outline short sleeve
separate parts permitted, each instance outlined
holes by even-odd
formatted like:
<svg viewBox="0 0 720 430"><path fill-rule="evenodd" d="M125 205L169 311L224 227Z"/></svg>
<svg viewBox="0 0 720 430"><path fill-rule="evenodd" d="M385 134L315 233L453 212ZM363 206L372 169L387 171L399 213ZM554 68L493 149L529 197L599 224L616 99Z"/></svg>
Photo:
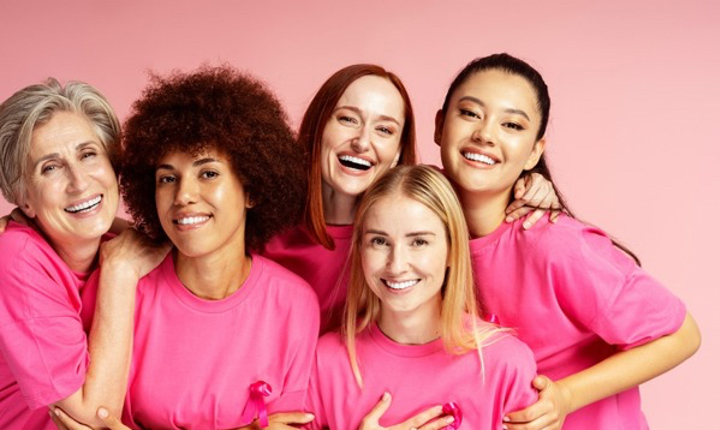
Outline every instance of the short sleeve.
<svg viewBox="0 0 720 430"><path fill-rule="evenodd" d="M584 226L574 233L565 231L564 240L545 252L551 258L549 269L555 291L564 312L575 321L601 337L606 342L624 349L645 343L676 331L680 327L685 316L685 306L680 300L615 246L603 232L595 228Z"/></svg>
<svg viewBox="0 0 720 430"><path fill-rule="evenodd" d="M503 361L505 366L504 379L503 383L504 387L504 397L502 410L505 414L521 410L533 404L537 401L538 397L537 391L533 388L532 383L533 379L537 376L537 372L535 360L530 348L517 339L510 335L500 341L511 347L507 349L504 354L505 360Z"/></svg>
<svg viewBox="0 0 720 430"><path fill-rule="evenodd" d="M79 314L80 302L75 275L55 257L28 238L14 233L5 233L0 239L0 253L3 257L0 263L0 292L0 347L7 364L30 408L34 409L49 405L70 395L82 386L89 361L86 337Z"/></svg>

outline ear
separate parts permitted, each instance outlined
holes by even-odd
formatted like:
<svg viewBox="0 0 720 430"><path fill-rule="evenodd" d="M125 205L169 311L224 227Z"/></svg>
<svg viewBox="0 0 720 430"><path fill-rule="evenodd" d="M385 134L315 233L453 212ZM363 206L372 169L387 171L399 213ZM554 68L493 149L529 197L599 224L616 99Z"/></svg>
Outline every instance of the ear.
<svg viewBox="0 0 720 430"><path fill-rule="evenodd" d="M254 207L256 204L253 200L249 193L246 193L245 196L245 201L244 205L246 209L250 209Z"/></svg>
<svg viewBox="0 0 720 430"><path fill-rule="evenodd" d="M535 167L544 151L546 143L546 139L544 137L536 142L524 167L524 170L528 171Z"/></svg>
<svg viewBox="0 0 720 430"><path fill-rule="evenodd" d="M36 213L32 205L28 201L28 197L26 192L24 195L18 202L18 208L22 210L26 217L32 219L36 218Z"/></svg>
<svg viewBox="0 0 720 430"><path fill-rule="evenodd" d="M402 152L402 148L400 147L395 155L393 162L391 163L390 168L393 168L397 166L399 162L400 157Z"/></svg>
<svg viewBox="0 0 720 430"><path fill-rule="evenodd" d="M435 118L435 122L434 141L439 147L441 142L443 132L444 120L444 116L441 109L437 111Z"/></svg>

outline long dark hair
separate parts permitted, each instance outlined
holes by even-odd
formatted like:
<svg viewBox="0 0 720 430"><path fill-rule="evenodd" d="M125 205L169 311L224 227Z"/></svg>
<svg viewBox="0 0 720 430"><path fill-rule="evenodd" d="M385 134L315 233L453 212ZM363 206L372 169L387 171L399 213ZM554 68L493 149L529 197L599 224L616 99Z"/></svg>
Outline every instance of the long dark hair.
<svg viewBox="0 0 720 430"><path fill-rule="evenodd" d="M467 64L454 79L449 88L442 106L443 118L447 113L451 97L460 85L477 73L488 70L497 70L524 78L533 88L536 94L537 106L541 116L539 129L536 137L536 141L544 137L546 133L550 110L551 102L547 85L538 71L524 61L505 53L500 53L476 59ZM568 205L564 197L553 181L551 173L544 152L540 157L536 165L529 173L538 173L553 184L559 202L569 216L578 219ZM613 244L634 259L637 264L641 265L640 259L629 249L610 236Z"/></svg>

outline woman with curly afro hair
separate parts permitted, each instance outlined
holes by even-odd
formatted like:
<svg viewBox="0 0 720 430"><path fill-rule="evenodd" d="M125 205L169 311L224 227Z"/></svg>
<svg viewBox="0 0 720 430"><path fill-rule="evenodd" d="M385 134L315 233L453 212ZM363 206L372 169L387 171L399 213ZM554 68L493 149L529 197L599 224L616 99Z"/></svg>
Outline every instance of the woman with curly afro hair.
<svg viewBox="0 0 720 430"><path fill-rule="evenodd" d="M138 283L132 364L122 421L132 428L173 429L226 429L258 425L275 429L289 429L289 423L306 423L312 416L294 412L302 409L318 333L319 310L315 294L303 279L256 253L270 237L296 222L303 203L304 180L301 153L279 102L260 81L227 67L204 68L189 74L176 73L164 78L156 77L134 107L125 129L121 171L121 193L137 225L154 238L168 238L175 247L163 263Z"/></svg>

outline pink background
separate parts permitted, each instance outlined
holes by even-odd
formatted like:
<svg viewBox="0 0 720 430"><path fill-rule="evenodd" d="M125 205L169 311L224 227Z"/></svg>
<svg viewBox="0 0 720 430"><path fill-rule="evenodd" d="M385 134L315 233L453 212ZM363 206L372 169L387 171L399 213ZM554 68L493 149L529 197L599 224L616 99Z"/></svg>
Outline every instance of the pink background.
<svg viewBox="0 0 720 430"><path fill-rule="evenodd" d="M423 1L267 1L263 2L217 1L112 2L108 1L43 2L5 0L0 6L0 54L2 59L1 100L20 88L49 76L88 81L103 90L123 119L147 82L147 71L165 73L174 68L191 69L204 62L215 64L226 62L262 77L281 96L295 125L317 87L336 69L357 62L375 62L395 71L406 83L417 111L422 159L428 163L439 163L438 149L432 142L432 119L454 74L472 58L504 50L528 60L540 69L549 84L554 103L549 132L549 157L558 183L579 215L619 237L641 257L645 267L684 299L702 329L704 341L700 352L682 367L643 387L644 408L653 429L710 428L717 426L714 414L718 388L720 287L714 268L719 268L720 177L716 169L720 155L720 9L716 1L607 1L594 5L570 1L539 2ZM0 213L7 213L12 207L0 199Z"/></svg>

